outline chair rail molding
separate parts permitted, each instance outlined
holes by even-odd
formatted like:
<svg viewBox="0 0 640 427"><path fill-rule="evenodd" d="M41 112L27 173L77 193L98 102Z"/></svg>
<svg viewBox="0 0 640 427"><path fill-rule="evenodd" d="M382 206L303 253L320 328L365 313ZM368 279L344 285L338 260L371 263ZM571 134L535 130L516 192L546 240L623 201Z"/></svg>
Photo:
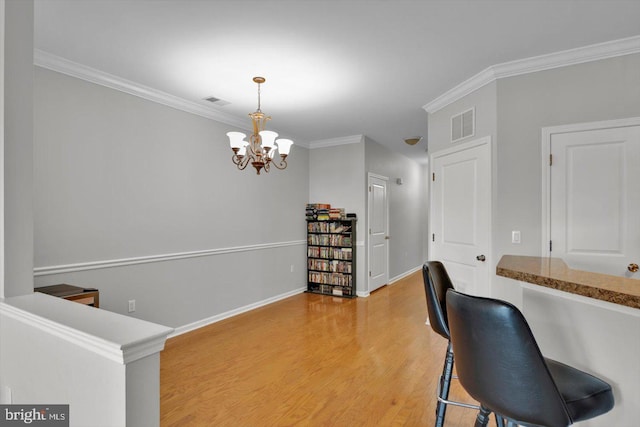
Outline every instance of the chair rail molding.
<svg viewBox="0 0 640 427"><path fill-rule="evenodd" d="M195 251L171 253L165 254L97 261L59 265L38 267L34 268L34 277L82 271L83 271L148 263L169 261L234 253L285 247L302 245L306 245L306 240L289 241L220 248Z"/></svg>

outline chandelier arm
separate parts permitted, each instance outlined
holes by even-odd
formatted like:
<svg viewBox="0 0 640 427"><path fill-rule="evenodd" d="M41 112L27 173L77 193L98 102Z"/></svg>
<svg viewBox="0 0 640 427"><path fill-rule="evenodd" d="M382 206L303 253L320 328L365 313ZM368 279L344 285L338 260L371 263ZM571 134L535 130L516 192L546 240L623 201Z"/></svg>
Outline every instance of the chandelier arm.
<svg viewBox="0 0 640 427"><path fill-rule="evenodd" d="M282 157L281 155L281 161L278 163L277 163L273 161L269 163L271 163L278 169L282 170L286 168L287 166L286 157Z"/></svg>
<svg viewBox="0 0 640 427"><path fill-rule="evenodd" d="M234 155L232 158L233 163L237 166L239 170L244 170L250 162L250 160L249 162L251 156L247 156L245 155L241 160L238 156Z"/></svg>

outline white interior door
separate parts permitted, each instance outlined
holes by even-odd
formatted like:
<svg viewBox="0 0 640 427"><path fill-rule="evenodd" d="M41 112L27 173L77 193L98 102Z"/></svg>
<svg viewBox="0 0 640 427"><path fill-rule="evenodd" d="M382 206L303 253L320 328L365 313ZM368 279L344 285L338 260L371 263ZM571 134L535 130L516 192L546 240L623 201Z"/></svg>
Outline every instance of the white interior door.
<svg viewBox="0 0 640 427"><path fill-rule="evenodd" d="M491 173L490 164L490 138L486 137L433 155L431 160L432 168L431 193L431 229L432 237L430 259L443 262L456 288L462 292L474 294L489 295L489 265L491 265L489 241L490 233Z"/></svg>
<svg viewBox="0 0 640 427"><path fill-rule="evenodd" d="M368 259L369 265L369 281L368 285L369 293L388 283L388 248L389 244L388 223L387 178L369 174L369 198L368 202L369 222L369 255Z"/></svg>
<svg viewBox="0 0 640 427"><path fill-rule="evenodd" d="M550 197L550 256L564 259L572 268L621 276L640 278L640 273L632 273L632 264L640 264L640 126L623 127L553 134L551 138Z"/></svg>

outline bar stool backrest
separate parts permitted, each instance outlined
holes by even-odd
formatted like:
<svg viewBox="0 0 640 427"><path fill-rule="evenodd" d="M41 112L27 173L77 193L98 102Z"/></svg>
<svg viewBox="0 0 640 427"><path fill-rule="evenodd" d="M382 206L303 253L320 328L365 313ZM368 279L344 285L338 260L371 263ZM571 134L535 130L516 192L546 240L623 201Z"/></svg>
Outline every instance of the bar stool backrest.
<svg viewBox="0 0 640 427"><path fill-rule="evenodd" d="M448 323L446 303L446 294L448 289L455 289L443 264L439 261L427 261L423 266L423 277L428 313L429 322L432 329L437 333L448 340L450 339L450 335Z"/></svg>
<svg viewBox="0 0 640 427"><path fill-rule="evenodd" d="M456 367L460 383L470 395L491 410L514 420L530 424L552 427L565 427L572 423L565 404L552 377L526 320L516 307L505 301L473 296L450 290L447 294L447 311L453 349L456 356Z"/></svg>

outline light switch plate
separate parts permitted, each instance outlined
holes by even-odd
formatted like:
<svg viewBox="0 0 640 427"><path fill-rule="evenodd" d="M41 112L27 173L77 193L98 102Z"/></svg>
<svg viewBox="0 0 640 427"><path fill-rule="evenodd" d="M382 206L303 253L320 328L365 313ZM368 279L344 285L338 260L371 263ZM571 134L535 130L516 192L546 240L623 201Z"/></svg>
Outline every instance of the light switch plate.
<svg viewBox="0 0 640 427"><path fill-rule="evenodd" d="M512 231L512 243L515 244L520 244L521 242L521 232L519 231Z"/></svg>

